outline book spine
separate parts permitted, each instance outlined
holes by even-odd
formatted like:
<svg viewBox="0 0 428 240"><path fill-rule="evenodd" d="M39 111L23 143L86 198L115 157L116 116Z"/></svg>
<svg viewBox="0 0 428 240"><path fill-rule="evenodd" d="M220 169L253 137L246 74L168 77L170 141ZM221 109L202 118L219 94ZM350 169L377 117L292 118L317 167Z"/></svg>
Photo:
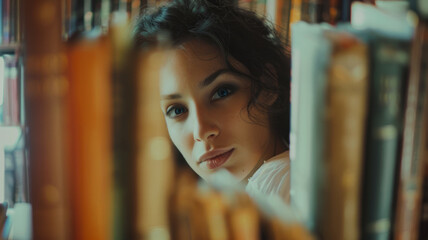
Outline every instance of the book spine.
<svg viewBox="0 0 428 240"><path fill-rule="evenodd" d="M409 0L410 9L416 12L421 19L428 19L428 2L424 0Z"/></svg>
<svg viewBox="0 0 428 240"><path fill-rule="evenodd" d="M32 206L33 240L59 240L68 239L69 233L69 225L67 208L67 187L65 171L65 166L67 153L66 146L67 133L66 128L66 98L68 90L68 83L65 77L66 59L61 38L61 1L41 0L28 0L23 3L24 11L24 31L26 39L25 78L26 116L26 124L28 128L28 147L30 164L30 198Z"/></svg>
<svg viewBox="0 0 428 240"><path fill-rule="evenodd" d="M320 208L320 192L323 182L323 172L325 113L325 105L326 71L329 60L331 47L330 43L323 37L323 29L318 25L310 25L304 22L300 22L292 26L293 35L292 42L292 54L293 58L292 65L292 92L291 113L290 154L291 178L290 193L292 206L297 210L305 225L312 232L318 231L318 220Z"/></svg>
<svg viewBox="0 0 428 240"><path fill-rule="evenodd" d="M112 40L113 52L112 90L113 122L113 169L114 182L113 185L113 239L117 240L126 239L133 239L135 216L135 177L133 173L135 168L135 157L136 145L135 141L136 107L135 99L136 91L136 85L135 77L132 75L134 67L134 56L130 53L129 38L128 40L129 32L128 20L125 12L114 12L113 15L109 33Z"/></svg>
<svg viewBox="0 0 428 240"><path fill-rule="evenodd" d="M72 225L73 239L86 240L106 240L111 239L111 223L112 219L111 208L112 176L111 97L111 89L110 72L111 58L110 43L108 38L101 36L95 39L88 40L84 38L70 44L67 50L68 55L69 99L69 105L70 153L69 166Z"/></svg>
<svg viewBox="0 0 428 240"><path fill-rule="evenodd" d="M398 186L398 190L394 230L394 239L401 240L409 239L416 240L418 235L417 231L419 222L420 206L422 186L423 162L423 134L423 123L427 123L424 117L424 103L426 96L427 87L426 78L428 77L426 67L427 62L425 60L428 56L428 37L427 24L421 21L417 28L415 37L412 46L412 51L410 72L405 111L404 127L403 132L403 142Z"/></svg>
<svg viewBox="0 0 428 240"><path fill-rule="evenodd" d="M426 124L428 121L428 88L425 93L426 94L425 103L425 120L422 125L422 135L423 133L421 144L421 148L422 154L421 152L422 172L422 187L421 198L422 198L421 202L420 213L419 225L418 234L419 232L418 240L428 239L428 124ZM421 68L422 72L421 75L423 79L427 84L428 78L428 61L426 57L422 59L422 63ZM427 48L425 44L426 50L423 52L428 51L428 46Z"/></svg>
<svg viewBox="0 0 428 240"><path fill-rule="evenodd" d="M278 31L281 37L284 41L285 46L288 52L291 52L291 31L290 18L291 4L291 0L279 0L278 3L278 9L280 12L278 13L280 17L278 20L278 25L280 26Z"/></svg>
<svg viewBox="0 0 428 240"><path fill-rule="evenodd" d="M363 192L362 205L362 239L372 240L373 239L389 239L392 225L394 180L399 151L399 147L401 136L403 108L403 96L407 78L407 72L409 57L408 43L404 41L386 38L378 36L374 38L371 44L371 66L369 102L369 117L367 125L365 166L364 169Z"/></svg>
<svg viewBox="0 0 428 240"><path fill-rule="evenodd" d="M6 86L5 77L5 68L6 70L4 56L2 55L0 55L0 72L2 72L4 73L0 75L0 124L4 124L4 115L6 104L5 99L6 101L6 96L7 92L5 90L5 84Z"/></svg>
<svg viewBox="0 0 428 240"><path fill-rule="evenodd" d="M323 239L336 240L344 239L359 240L360 206L360 186L364 147L364 134L366 115L366 102L368 79L368 57L366 45L351 38L339 34L333 37L340 37L340 39L332 39L334 46L329 72L327 92L326 157L325 156L326 180L321 218L322 232Z"/></svg>
<svg viewBox="0 0 428 240"><path fill-rule="evenodd" d="M16 55L7 55L7 63L6 61L7 71L6 80L8 84L8 101L7 99L8 105L8 110L9 108L8 115L9 113L7 124L20 126L20 90L19 86L18 77L17 62Z"/></svg>
<svg viewBox="0 0 428 240"><path fill-rule="evenodd" d="M303 19L301 17L302 13L302 1L304 0L290 0L291 2L290 17L290 24L292 24L297 22Z"/></svg>
<svg viewBox="0 0 428 240"><path fill-rule="evenodd" d="M10 125L11 123L11 109L10 105L12 104L10 102L11 98L10 85L9 77L10 69L9 65L10 59L10 55L3 55L4 74L3 77L3 124Z"/></svg>
<svg viewBox="0 0 428 240"><path fill-rule="evenodd" d="M276 29L277 29L277 21L276 23L277 17L277 8L276 10L278 0L267 0L266 3L266 20L269 25L270 23L272 27Z"/></svg>
<svg viewBox="0 0 428 240"><path fill-rule="evenodd" d="M266 15L266 5L267 0L256 0L255 7L254 5L254 10L259 16L264 18Z"/></svg>
<svg viewBox="0 0 428 240"><path fill-rule="evenodd" d="M422 145L424 146L422 151L424 152L423 165L423 182L421 208L421 212L418 233L419 233L418 240L423 240L428 238L428 136L428 126L427 128L425 124L424 135L425 133L425 143ZM427 100L426 113L427 113L425 117L428 119L428 102Z"/></svg>
<svg viewBox="0 0 428 240"><path fill-rule="evenodd" d="M135 128L137 145L135 175L137 176L136 180L136 202L138 203L136 207L136 233L138 238L151 239L167 239L171 238L170 232L168 208L169 202L175 171L172 148L165 124L164 117L159 106L160 99L158 82L151 79L159 79L159 67L165 62L163 51L155 50L141 53L138 63L138 71L137 75L138 83L136 90L138 93L136 100L137 107L136 112L136 124Z"/></svg>
<svg viewBox="0 0 428 240"><path fill-rule="evenodd" d="M302 0L301 3L301 20L310 23L319 23L326 20L327 19L323 19L323 11L325 7L323 7L328 5L322 1L318 0Z"/></svg>
<svg viewBox="0 0 428 240"><path fill-rule="evenodd" d="M249 10L252 10L251 7L252 0L239 0L238 2L238 6L241 8Z"/></svg>
<svg viewBox="0 0 428 240"><path fill-rule="evenodd" d="M5 44L9 44L10 42L10 1L12 0L3 0L2 13L3 20L1 24L2 24L2 31L3 29L2 36L2 43Z"/></svg>

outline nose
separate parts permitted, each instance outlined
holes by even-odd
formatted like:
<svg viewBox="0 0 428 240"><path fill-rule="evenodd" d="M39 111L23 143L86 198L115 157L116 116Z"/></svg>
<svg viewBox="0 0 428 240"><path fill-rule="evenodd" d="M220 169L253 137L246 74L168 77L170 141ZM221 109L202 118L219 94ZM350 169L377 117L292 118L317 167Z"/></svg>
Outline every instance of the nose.
<svg viewBox="0 0 428 240"><path fill-rule="evenodd" d="M209 115L206 111L202 111L201 110L197 111L194 111L193 132L193 136L195 141L211 141L216 138L219 134L220 133L220 129L214 117Z"/></svg>

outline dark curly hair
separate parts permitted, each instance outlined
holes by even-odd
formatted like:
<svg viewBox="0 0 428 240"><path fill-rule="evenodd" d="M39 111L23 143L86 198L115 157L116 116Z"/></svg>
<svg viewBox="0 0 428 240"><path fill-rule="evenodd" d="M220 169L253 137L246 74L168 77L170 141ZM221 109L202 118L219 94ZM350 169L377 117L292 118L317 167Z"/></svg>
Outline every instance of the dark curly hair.
<svg viewBox="0 0 428 240"><path fill-rule="evenodd" d="M136 20L134 28L134 43L136 47L149 47L161 44L159 34L167 35L170 44L174 47L193 39L203 40L218 47L223 56L226 63L231 70L251 80L251 98L247 106L247 110L251 118L251 108L256 107L268 113L272 129L289 144L290 90L290 58L279 36L274 29L273 24L267 23L253 12L238 7L234 1L218 0L176 0L154 9L148 9ZM262 92L270 93L277 97L274 104L267 105L258 100ZM241 63L249 70L250 74L240 72L230 64L227 57L232 57Z"/></svg>

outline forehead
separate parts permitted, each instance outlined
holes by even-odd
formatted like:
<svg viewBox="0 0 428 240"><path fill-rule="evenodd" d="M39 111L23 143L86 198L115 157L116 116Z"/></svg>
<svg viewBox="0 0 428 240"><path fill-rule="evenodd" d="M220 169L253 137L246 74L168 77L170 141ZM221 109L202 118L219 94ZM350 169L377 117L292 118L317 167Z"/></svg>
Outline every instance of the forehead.
<svg viewBox="0 0 428 240"><path fill-rule="evenodd" d="M160 81L161 93L167 93L178 90L183 87L196 87L201 81L214 72L227 66L221 53L217 47L202 41L193 40L195 41L188 41L177 47L172 49L162 50L164 53L164 62L160 69Z"/></svg>

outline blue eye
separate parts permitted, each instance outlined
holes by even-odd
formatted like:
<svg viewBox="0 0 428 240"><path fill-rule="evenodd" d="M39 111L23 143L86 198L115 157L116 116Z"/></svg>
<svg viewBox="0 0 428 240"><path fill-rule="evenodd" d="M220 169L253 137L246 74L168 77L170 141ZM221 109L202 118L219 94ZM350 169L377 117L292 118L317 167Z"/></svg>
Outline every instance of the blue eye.
<svg viewBox="0 0 428 240"><path fill-rule="evenodd" d="M173 105L167 109L166 114L169 118L176 118L187 112L187 109L183 106L178 105Z"/></svg>
<svg viewBox="0 0 428 240"><path fill-rule="evenodd" d="M214 93L212 100L215 100L226 97L233 93L235 90L235 88L231 86L225 86L218 88Z"/></svg>

